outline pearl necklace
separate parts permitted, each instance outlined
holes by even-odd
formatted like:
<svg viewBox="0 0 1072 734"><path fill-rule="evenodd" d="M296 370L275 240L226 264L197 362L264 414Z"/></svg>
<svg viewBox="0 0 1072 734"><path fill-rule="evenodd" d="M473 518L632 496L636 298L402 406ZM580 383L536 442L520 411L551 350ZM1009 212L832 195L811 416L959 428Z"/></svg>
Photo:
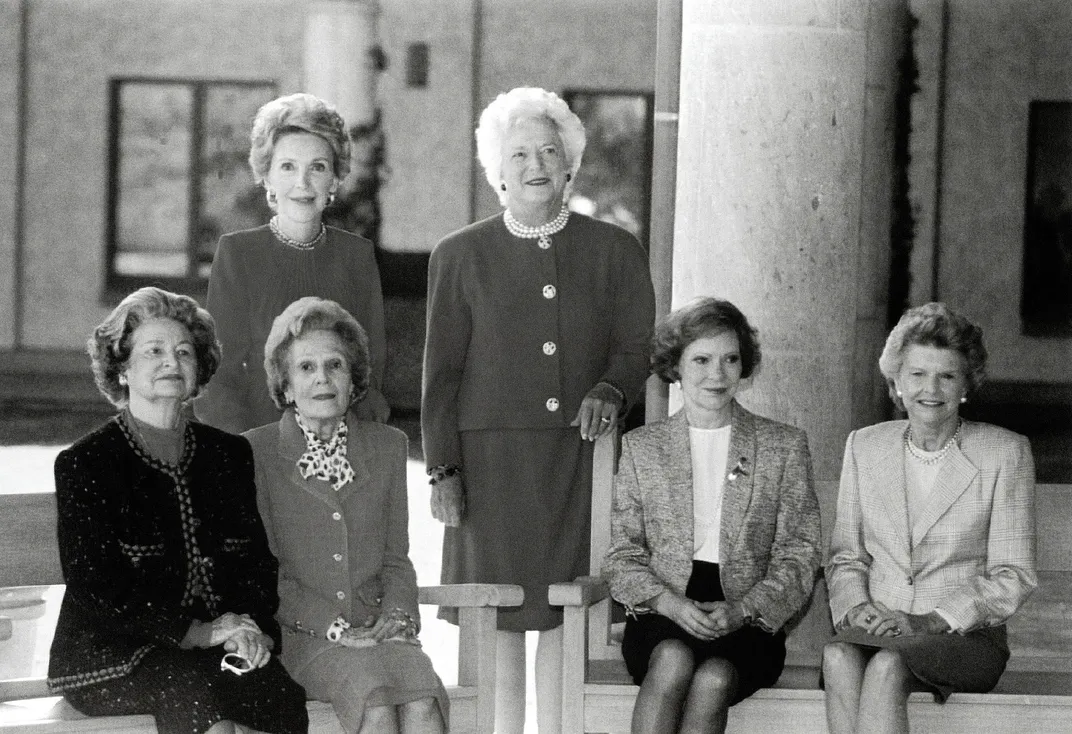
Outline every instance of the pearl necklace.
<svg viewBox="0 0 1072 734"><path fill-rule="evenodd" d="M278 222L278 215L271 217L269 224L271 230L274 236L283 244L298 250L312 250L323 241L326 236L326 227L322 221L319 233L311 240L303 242L290 237L283 233Z"/></svg>
<svg viewBox="0 0 1072 734"><path fill-rule="evenodd" d="M507 208L504 212L504 223L511 234L516 237L524 239L538 239L539 246L543 249L549 248L551 243L550 236L559 232L566 226L570 213L567 206L564 202L558 214L553 220L535 227L525 225L519 222Z"/></svg>
<svg viewBox="0 0 1072 734"><path fill-rule="evenodd" d="M959 422L955 432L939 450L935 452L927 452L922 449L916 447L911 440L911 425L909 425L904 434L904 446L914 458L926 465L933 465L944 459L947 454L959 437L961 429L961 423Z"/></svg>

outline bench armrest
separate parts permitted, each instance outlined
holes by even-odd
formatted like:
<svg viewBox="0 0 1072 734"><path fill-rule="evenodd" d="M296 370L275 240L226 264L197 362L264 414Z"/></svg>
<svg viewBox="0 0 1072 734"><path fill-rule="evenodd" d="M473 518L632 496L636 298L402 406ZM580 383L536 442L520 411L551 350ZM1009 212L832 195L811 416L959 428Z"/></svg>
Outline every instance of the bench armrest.
<svg viewBox="0 0 1072 734"><path fill-rule="evenodd" d="M507 584L489 584L471 583L420 587L418 591L419 604L456 607L509 607L520 606L524 600L524 592L522 586Z"/></svg>
<svg viewBox="0 0 1072 734"><path fill-rule="evenodd" d="M571 582L562 582L549 585L549 604L553 606L576 607L588 607L610 596L607 582L599 576L582 576Z"/></svg>

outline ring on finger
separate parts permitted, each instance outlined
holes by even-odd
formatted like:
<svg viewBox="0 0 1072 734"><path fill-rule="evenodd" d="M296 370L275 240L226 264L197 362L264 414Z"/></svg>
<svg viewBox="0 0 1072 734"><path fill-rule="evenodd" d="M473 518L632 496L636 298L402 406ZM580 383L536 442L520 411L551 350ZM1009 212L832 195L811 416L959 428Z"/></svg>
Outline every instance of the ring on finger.
<svg viewBox="0 0 1072 734"><path fill-rule="evenodd" d="M605 416L600 419L600 422L606 424L611 422L611 419Z"/></svg>
<svg viewBox="0 0 1072 734"><path fill-rule="evenodd" d="M875 619L875 615L873 614L868 614L865 618L864 620L865 624L871 624Z"/></svg>

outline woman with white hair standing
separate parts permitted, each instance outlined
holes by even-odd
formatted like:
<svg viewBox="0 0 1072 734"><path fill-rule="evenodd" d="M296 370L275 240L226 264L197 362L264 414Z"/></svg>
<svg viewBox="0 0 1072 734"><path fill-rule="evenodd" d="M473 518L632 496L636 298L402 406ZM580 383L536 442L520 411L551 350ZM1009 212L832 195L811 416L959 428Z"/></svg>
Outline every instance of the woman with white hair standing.
<svg viewBox="0 0 1072 734"><path fill-rule="evenodd" d="M592 442L614 427L640 393L647 374L649 340L654 319L654 297L644 250L632 235L613 225L568 211L566 201L586 144L583 123L556 94L537 88L518 88L500 96L483 111L476 134L478 158L506 210L445 237L433 250L429 266L427 336L423 374L422 427L425 458L431 479L433 516L446 523L442 571L444 583L482 582L520 584L525 590L524 606L499 612L497 732L520 732L524 722L524 631L537 630L536 684L540 732L557 731L560 704L561 611L548 606L547 586L588 573Z"/></svg>
<svg viewBox="0 0 1072 734"><path fill-rule="evenodd" d="M361 418L386 421L390 410L381 390L386 353L384 317L380 278L371 241L323 223L323 211L333 202L351 167L351 144L343 118L331 104L311 94L299 93L281 97L262 106L253 121L249 162L256 183L263 186L274 215L266 226L224 235L218 244L209 281L207 305L216 318L224 355L215 381L194 406L199 420L235 434L280 419L281 412L268 396L262 351L275 317L299 297L314 296L336 301L364 325L370 342L372 384L355 411Z"/></svg>

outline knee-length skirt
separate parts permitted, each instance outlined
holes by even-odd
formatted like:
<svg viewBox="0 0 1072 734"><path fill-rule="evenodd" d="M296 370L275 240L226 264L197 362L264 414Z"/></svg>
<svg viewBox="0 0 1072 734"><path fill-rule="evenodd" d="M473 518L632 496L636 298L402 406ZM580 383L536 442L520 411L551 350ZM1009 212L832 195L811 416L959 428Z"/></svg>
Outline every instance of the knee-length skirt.
<svg viewBox="0 0 1072 734"><path fill-rule="evenodd" d="M785 635L783 631L772 634L753 626L745 626L736 631L711 641L701 640L691 635L667 617L654 613L627 618L622 646L622 652L628 671L637 685L641 685L648 671L651 654L659 643L669 639L678 640L686 644L693 652L696 664L712 658L722 658L732 663L738 673L738 688L731 705L740 702L760 689L773 685L781 674L786 656ZM693 560L693 570L686 589L686 597L698 602L724 601L718 564Z"/></svg>
<svg viewBox="0 0 1072 734"><path fill-rule="evenodd" d="M291 672L310 698L331 703L344 731L349 734L360 730L367 708L380 706L397 706L428 698L436 699L445 725L449 725L449 698L427 655L420 647L402 642L386 642L374 646L359 648L339 646L326 649L302 667Z"/></svg>
<svg viewBox="0 0 1072 734"><path fill-rule="evenodd" d="M548 605L548 585L589 574L589 563L592 462L592 443L581 439L577 428L560 429L463 431L461 437L467 510L460 526L445 530L442 569L442 583L513 583L523 586L526 600L521 608L499 608L498 628L506 631L549 630L562 624L562 611ZM444 609L439 616L456 623L456 610Z"/></svg>
<svg viewBox="0 0 1072 734"><path fill-rule="evenodd" d="M287 673L277 657L273 656L266 666L242 675L220 670L223 647L204 649L159 648L149 653L128 676L66 691L64 695L74 708L89 716L152 714L160 734L201 734L220 721L228 720L258 731L274 734L304 734L309 727L305 692Z"/></svg>
<svg viewBox="0 0 1072 734"><path fill-rule="evenodd" d="M952 692L988 692L996 686L1005 668L1010 655L1005 625L979 629L963 634L914 635L891 637L874 636L859 628L849 628L838 633L831 641L852 643L871 650L886 649L898 652L913 675L934 692L942 703Z"/></svg>

